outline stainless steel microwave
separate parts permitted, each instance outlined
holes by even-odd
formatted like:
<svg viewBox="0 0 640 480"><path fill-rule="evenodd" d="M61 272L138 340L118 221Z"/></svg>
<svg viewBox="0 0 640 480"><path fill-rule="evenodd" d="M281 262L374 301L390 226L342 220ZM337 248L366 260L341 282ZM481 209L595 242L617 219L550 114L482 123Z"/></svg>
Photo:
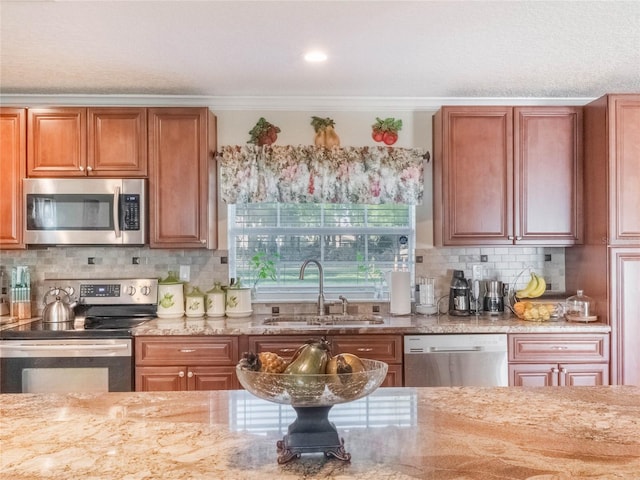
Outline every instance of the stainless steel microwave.
<svg viewBox="0 0 640 480"><path fill-rule="evenodd" d="M44 178L42 179L23 179L23 187L25 215L25 243L35 245L144 245L147 241L147 216L146 179L72 179Z"/></svg>

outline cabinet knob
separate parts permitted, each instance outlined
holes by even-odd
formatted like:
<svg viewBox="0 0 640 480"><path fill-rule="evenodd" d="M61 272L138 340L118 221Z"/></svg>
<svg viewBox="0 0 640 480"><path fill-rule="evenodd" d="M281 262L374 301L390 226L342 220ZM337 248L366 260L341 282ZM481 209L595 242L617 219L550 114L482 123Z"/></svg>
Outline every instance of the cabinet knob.
<svg viewBox="0 0 640 480"><path fill-rule="evenodd" d="M560 370L562 374L566 374L567 373L567 369L565 368L563 368Z"/></svg>
<svg viewBox="0 0 640 480"><path fill-rule="evenodd" d="M182 378L185 376L185 372L184 371L180 371L178 374L179 377Z"/></svg>
<svg viewBox="0 0 640 480"><path fill-rule="evenodd" d="M187 375L190 379L191 378L194 376L193 372L189 371Z"/></svg>
<svg viewBox="0 0 640 480"><path fill-rule="evenodd" d="M551 373L559 373L559 369L557 367L553 367L551 371L553 372Z"/></svg>
<svg viewBox="0 0 640 480"><path fill-rule="evenodd" d="M88 166L87 169L88 172L91 172L93 170L91 166Z"/></svg>
<svg viewBox="0 0 640 480"><path fill-rule="evenodd" d="M202 239L199 241L203 244L206 244L206 239Z"/></svg>
<svg viewBox="0 0 640 480"><path fill-rule="evenodd" d="M80 165L82 166L79 166L79 170L82 171L84 171L84 166Z"/></svg>

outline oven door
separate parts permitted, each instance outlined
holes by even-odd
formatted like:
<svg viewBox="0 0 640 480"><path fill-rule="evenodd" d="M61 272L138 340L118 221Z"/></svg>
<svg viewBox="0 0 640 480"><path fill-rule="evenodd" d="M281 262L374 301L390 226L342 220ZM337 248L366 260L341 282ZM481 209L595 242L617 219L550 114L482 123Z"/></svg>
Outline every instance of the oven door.
<svg viewBox="0 0 640 480"><path fill-rule="evenodd" d="M115 339L6 340L0 342L0 393L47 393L133 391L133 368L132 339Z"/></svg>

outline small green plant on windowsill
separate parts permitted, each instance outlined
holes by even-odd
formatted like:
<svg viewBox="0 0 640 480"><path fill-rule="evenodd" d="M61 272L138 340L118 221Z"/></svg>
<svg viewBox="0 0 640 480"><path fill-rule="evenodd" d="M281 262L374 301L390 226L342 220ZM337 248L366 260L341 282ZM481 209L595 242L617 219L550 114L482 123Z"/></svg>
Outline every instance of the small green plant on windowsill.
<svg viewBox="0 0 640 480"><path fill-rule="evenodd" d="M279 257L278 253L269 254L265 252L258 252L252 256L250 262L251 271L253 282L253 289L255 290L259 281L269 279L276 281L277 277L276 266L275 262Z"/></svg>

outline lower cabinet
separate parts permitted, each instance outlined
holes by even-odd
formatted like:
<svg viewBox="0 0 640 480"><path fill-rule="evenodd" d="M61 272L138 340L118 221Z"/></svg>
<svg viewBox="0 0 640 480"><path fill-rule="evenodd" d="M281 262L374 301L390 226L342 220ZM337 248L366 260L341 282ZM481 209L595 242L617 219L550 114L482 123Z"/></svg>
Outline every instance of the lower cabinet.
<svg viewBox="0 0 640 480"><path fill-rule="evenodd" d="M509 347L509 386L584 386L609 385L609 334L561 334L512 334L508 335Z"/></svg>
<svg viewBox="0 0 640 480"><path fill-rule="evenodd" d="M364 335L337 335L324 337L332 344L332 351L334 355L341 353L351 353L363 358L382 361L388 364L387 376L381 386L403 386L402 335ZM284 335L248 336L248 350L258 353L268 351L276 353L286 360L290 359L295 351L311 337L307 335Z"/></svg>
<svg viewBox="0 0 640 480"><path fill-rule="evenodd" d="M218 390L239 389L239 384L235 372L235 367L239 360L238 337L204 337L161 336L157 337L135 337L135 391Z"/></svg>

